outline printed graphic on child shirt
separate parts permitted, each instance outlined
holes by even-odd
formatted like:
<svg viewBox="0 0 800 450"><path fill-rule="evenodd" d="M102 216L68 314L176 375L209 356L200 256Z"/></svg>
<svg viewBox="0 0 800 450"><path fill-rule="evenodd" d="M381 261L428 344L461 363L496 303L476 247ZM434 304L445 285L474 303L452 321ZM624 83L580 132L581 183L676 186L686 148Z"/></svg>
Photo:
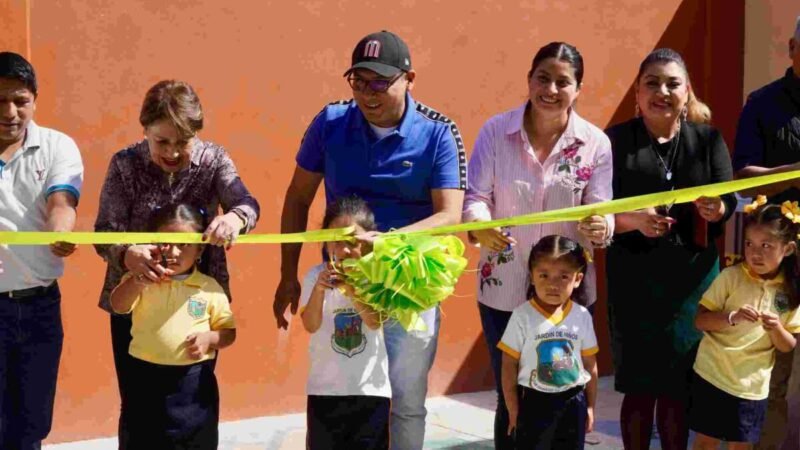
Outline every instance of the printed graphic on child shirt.
<svg viewBox="0 0 800 450"><path fill-rule="evenodd" d="M203 299L199 298L190 298L187 304L187 310L190 316L196 319L200 319L204 316L206 311L207 301Z"/></svg>
<svg viewBox="0 0 800 450"><path fill-rule="evenodd" d="M774 300L774 306L776 311L780 314L784 314L790 310L789 305L789 299L788 295L782 292L778 291L775 295Z"/></svg>
<svg viewBox="0 0 800 450"><path fill-rule="evenodd" d="M351 308L339 309L334 312L334 333L331 338L331 344L334 351L350 358L364 351L366 344L366 338L362 331L362 318Z"/></svg>
<svg viewBox="0 0 800 450"><path fill-rule="evenodd" d="M530 385L542 384L557 387L570 386L574 384L579 380L581 368L574 351L574 347L571 341L564 339L549 339L541 342L537 345L537 351L538 359L537 368L531 371Z"/></svg>

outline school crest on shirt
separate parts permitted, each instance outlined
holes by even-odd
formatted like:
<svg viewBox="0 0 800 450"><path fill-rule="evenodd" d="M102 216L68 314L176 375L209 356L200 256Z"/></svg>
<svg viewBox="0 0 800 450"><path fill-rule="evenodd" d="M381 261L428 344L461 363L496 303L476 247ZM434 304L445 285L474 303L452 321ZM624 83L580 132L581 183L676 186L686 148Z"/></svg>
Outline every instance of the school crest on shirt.
<svg viewBox="0 0 800 450"><path fill-rule="evenodd" d="M534 386L535 382L556 387L570 386L576 383L580 377L580 368L579 363L575 354L573 345L569 340L563 339L548 339L539 343L537 347L537 353L538 357L537 368L531 371L530 385Z"/></svg>
<svg viewBox="0 0 800 450"><path fill-rule="evenodd" d="M776 311L780 314L786 313L790 310L789 305L789 298L787 294L783 292L778 291L775 295L774 300L774 306Z"/></svg>
<svg viewBox="0 0 800 450"><path fill-rule="evenodd" d="M334 333L331 338L331 344L334 351L350 358L364 351L366 344L366 338L362 331L362 325L363 321L359 315L351 309L344 309L334 315Z"/></svg>
<svg viewBox="0 0 800 450"><path fill-rule="evenodd" d="M189 299L187 303L187 311L189 315L193 318L198 319L202 318L205 314L207 305L207 301L203 299L194 297Z"/></svg>

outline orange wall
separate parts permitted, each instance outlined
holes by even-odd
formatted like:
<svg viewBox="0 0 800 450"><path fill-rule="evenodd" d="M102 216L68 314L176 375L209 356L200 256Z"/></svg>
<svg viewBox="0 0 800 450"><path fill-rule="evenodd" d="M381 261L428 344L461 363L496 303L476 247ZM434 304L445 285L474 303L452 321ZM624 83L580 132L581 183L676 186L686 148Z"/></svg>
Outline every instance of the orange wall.
<svg viewBox="0 0 800 450"><path fill-rule="evenodd" d="M228 147L244 179L261 203L262 215L257 232L275 232L297 145L307 124L326 102L350 95L341 75L348 64L352 46L364 34L386 28L401 34L409 44L418 78L414 96L456 120L470 150L481 123L492 115L518 105L526 96L525 74L537 48L552 40L566 40L577 46L585 57L586 73L579 107L581 115L602 127L632 117L633 103L630 87L641 59L656 46L672 46L686 55L698 94L711 100L712 109L730 110L717 116L727 138L733 134L731 117L738 113L739 101L724 103L742 92L740 49L743 2L703 0L603 0L484 2L399 0L366 2L349 0L330 2L308 0L291 2L155 0L112 2L97 0L54 0L29 4L21 0L0 0L0 16L16 33L0 37L1 46L28 53L38 71L41 85L37 116L39 123L68 132L80 144L86 168L86 181L79 212L78 230L90 230L96 214L99 191L111 154L143 136L137 119L143 93L160 78L182 78L197 87L205 108L207 125L201 136ZM303 410L307 337L295 321L290 332L277 332L270 307L278 278L279 252L277 246L238 246L230 254L235 309L240 327L239 342L224 352L218 369L224 420ZM105 265L87 246L70 259L62 283L66 336L51 442L114 434L118 406L107 315L96 307ZM431 376L431 394L488 388L491 378L476 308L474 274L465 275L458 296L446 301L438 354ZM303 253L302 268L313 265L319 248L312 246ZM321 221L319 197L310 222L315 226ZM598 331L606 329L600 307ZM726 75L710 82L711 73ZM30 7L30 28L25 18Z"/></svg>
<svg viewBox="0 0 800 450"><path fill-rule="evenodd" d="M785 71L791 64L788 53L788 43L794 32L796 19L800 14L800 3L780 0L747 0L746 5L746 16L744 58L744 96L764 85L784 75Z"/></svg>

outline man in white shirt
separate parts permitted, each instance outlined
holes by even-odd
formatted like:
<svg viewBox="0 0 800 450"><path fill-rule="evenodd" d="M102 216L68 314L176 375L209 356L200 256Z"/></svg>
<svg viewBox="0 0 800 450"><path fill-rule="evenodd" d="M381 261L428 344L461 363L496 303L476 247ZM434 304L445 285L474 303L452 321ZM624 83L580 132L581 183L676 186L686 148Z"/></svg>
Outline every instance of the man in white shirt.
<svg viewBox="0 0 800 450"><path fill-rule="evenodd" d="M63 340L60 306L60 292L56 281L63 273L63 258L73 253L76 246L59 242L50 246L16 246L0 245L0 259L3 263L0 275L0 448L12 450L38 450L51 427L57 375ZM36 106L37 86L34 68L20 55L9 52L0 52L0 231L72 231L76 218L76 210L83 178L83 167L79 151L74 141L62 133L39 126L32 121Z"/></svg>

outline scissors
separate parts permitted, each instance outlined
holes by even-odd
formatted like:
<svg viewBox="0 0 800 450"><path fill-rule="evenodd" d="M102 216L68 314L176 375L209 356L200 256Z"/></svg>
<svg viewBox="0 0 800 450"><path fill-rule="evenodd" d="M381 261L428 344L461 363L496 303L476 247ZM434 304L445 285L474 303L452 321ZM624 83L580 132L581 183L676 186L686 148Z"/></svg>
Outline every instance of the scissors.
<svg viewBox="0 0 800 450"><path fill-rule="evenodd" d="M335 284L338 278L335 272L330 274L328 278L328 282L332 284ZM330 254L331 261L331 265L334 270L336 269L337 259L334 253Z"/></svg>
<svg viewBox="0 0 800 450"><path fill-rule="evenodd" d="M675 200L674 200L671 202L661 206L660 208L663 210L664 214L662 215L667 216L668 216L671 209L675 204Z"/></svg>
<svg viewBox="0 0 800 450"><path fill-rule="evenodd" d="M659 210L664 211L662 215L667 216L668 216L671 209L675 204L677 199L673 199L672 201L657 208L657 210ZM670 190L671 191L675 190L674 189L674 185Z"/></svg>

